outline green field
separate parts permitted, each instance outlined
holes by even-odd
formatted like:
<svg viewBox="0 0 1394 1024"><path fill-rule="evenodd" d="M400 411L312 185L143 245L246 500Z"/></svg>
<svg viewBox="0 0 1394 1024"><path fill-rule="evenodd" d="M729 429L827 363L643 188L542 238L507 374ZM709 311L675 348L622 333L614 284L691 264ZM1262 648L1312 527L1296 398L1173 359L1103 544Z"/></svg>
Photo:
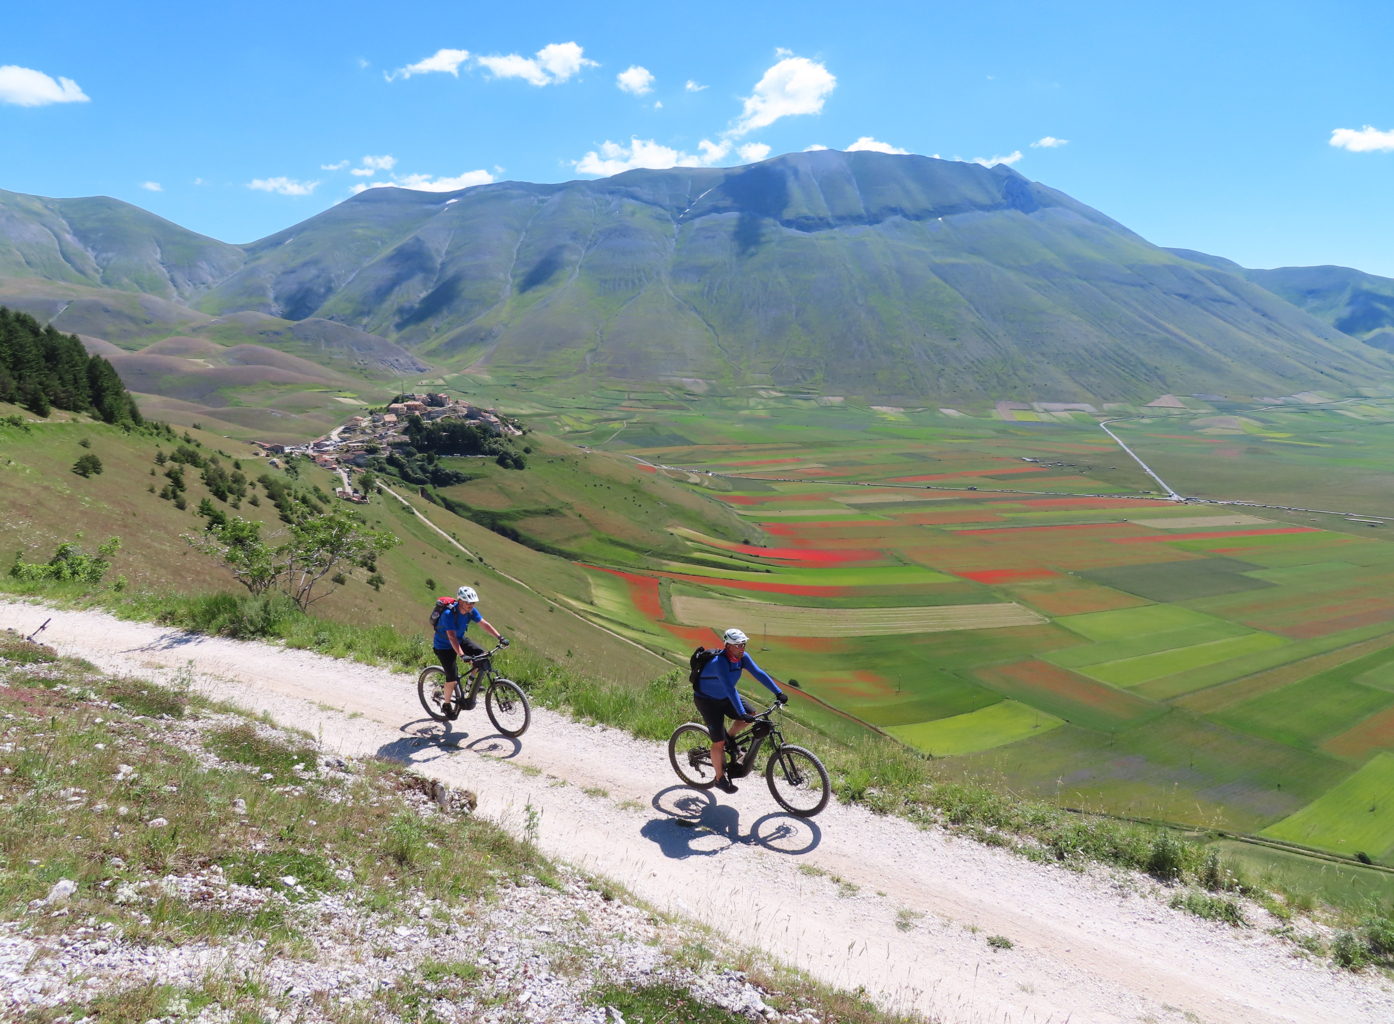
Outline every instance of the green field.
<svg viewBox="0 0 1394 1024"><path fill-rule="evenodd" d="M919 724L886 727L891 734L935 756L944 757L967 754L1040 735L1064 724L1063 720L1015 701L1006 700L968 713Z"/></svg>
<svg viewBox="0 0 1394 1024"><path fill-rule="evenodd" d="M1262 835L1347 855L1363 852L1375 859L1387 857L1394 849L1394 754L1379 754L1358 771L1297 812L1263 830Z"/></svg>

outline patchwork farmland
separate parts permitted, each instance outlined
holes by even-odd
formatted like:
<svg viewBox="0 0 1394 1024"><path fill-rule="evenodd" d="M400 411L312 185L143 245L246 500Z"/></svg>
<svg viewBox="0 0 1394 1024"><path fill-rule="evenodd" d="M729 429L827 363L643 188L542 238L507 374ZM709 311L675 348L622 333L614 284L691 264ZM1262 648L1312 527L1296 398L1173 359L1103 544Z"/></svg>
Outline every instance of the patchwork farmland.
<svg viewBox="0 0 1394 1024"><path fill-rule="evenodd" d="M652 472L693 486L759 531L743 542L677 526L668 532L686 550L585 563L593 600L570 599L574 608L623 636L682 663L695 644L716 645L719 630L736 624L752 635L751 654L779 679L796 678L816 702L942 759L946 777L995 775L1016 791L1091 810L1225 829L1394 865L1394 802L1379 795L1394 758L1394 546L1364 524L1284 510L1172 504L1099 432L1092 421L1050 431L889 412L810 415L790 406L759 419L640 412L611 431L573 415L571 425ZM1258 501L1378 510L1363 477L1337 473L1324 494L1307 445L1342 446L1343 464L1386 470L1382 434L1344 421L1320 410L1301 422L1230 429L1230 417L1119 425L1150 458L1170 459L1167 481L1184 485L1196 451L1223 461L1240 488L1278 476ZM1203 433L1249 431L1241 456ZM1213 482L1216 470L1203 464L1194 476Z"/></svg>

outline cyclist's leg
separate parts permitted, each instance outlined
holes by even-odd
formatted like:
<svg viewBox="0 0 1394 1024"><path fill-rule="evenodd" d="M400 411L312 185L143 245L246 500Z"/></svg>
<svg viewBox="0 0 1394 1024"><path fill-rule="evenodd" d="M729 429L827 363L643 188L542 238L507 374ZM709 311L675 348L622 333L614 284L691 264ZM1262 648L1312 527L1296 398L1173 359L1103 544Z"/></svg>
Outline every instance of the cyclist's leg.
<svg viewBox="0 0 1394 1024"><path fill-rule="evenodd" d="M445 680L443 702L448 705L452 698L455 686L459 677L457 656L453 649L435 649L435 653L444 670Z"/></svg>
<svg viewBox="0 0 1394 1024"><path fill-rule="evenodd" d="M717 700L695 694L694 701L712 740L711 757L716 780L720 781L724 774L724 758L725 742L728 737L734 735L745 723L736 720L732 723L736 728L728 729L725 724L725 718L735 718L738 713L728 698Z"/></svg>

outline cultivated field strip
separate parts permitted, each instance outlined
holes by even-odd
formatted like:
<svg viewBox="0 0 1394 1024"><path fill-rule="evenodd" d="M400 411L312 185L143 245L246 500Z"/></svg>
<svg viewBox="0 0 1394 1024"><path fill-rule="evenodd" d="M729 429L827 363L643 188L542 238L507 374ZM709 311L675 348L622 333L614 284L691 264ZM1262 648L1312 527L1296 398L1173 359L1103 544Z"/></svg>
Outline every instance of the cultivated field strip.
<svg viewBox="0 0 1394 1024"><path fill-rule="evenodd" d="M720 630L730 625L740 625L748 631L760 629L776 636L807 637L855 637L1001 628L1047 624L1046 618L1016 603L1004 603L902 608L807 608L752 602L675 595L672 599L673 610L683 625L708 626Z"/></svg>

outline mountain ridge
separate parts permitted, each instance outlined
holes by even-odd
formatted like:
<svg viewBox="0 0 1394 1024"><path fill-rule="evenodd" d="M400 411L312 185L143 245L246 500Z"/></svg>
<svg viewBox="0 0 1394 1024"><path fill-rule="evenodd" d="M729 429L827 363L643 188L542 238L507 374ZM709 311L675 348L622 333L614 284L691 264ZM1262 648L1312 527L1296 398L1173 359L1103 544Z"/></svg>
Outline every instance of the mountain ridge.
<svg viewBox="0 0 1394 1024"><path fill-rule="evenodd" d="M1100 212L1012 170L915 156L823 151L785 155L743 167L634 170L609 178L548 184L497 182L445 194L373 188L256 243L229 247L139 211L119 230L106 223L127 208L0 194L0 295L17 288L15 253L31 253L28 280L157 285L175 303L208 316L257 313L299 323L314 319L345 325L444 367L500 373L536 384L580 379L632 381L701 378L729 385L761 383L890 396L1132 400L1174 390L1261 394L1327 387L1347 391L1390 376L1394 361L1229 267L1160 248ZM168 240L177 262L157 273L151 262L161 239ZM102 239L133 239L125 252L107 253ZM88 257L60 260L68 236ZM21 232L23 212L44 223Z"/></svg>

